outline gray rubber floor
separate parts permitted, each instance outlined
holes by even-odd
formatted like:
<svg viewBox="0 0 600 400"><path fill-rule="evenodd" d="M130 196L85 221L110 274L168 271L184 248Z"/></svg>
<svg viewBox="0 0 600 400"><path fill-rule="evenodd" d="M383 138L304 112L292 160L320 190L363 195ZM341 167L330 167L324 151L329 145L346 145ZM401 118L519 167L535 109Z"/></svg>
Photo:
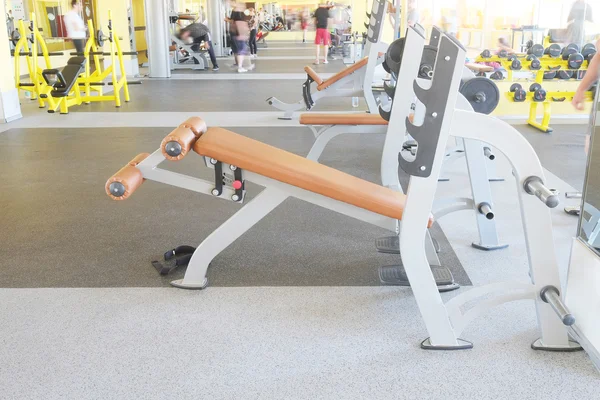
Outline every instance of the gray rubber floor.
<svg viewBox="0 0 600 400"><path fill-rule="evenodd" d="M544 167L580 191L583 187L587 157L584 148L587 129L587 125L578 124L580 125L553 125L554 130L551 134L544 133L527 125L520 125L516 127L531 144L536 151Z"/></svg>
<svg viewBox="0 0 600 400"><path fill-rule="evenodd" d="M0 287L147 287L166 286L170 280L183 276L181 270L168 278L160 278L150 263L169 249L182 244L196 245L240 207L230 202L148 181L126 202L113 202L104 193L104 181L139 153L155 151L168 129L122 129L13 129L0 135L0 158L6 161L0 175L5 188L0 193L0 207L4 212L0 241L6 250L1 259ZM389 232L297 200L289 200L282 205L214 260L209 275L211 286L378 286L378 266L400 263L400 256L377 254L373 240ZM379 181L379 167L383 136L349 135L332 142L322 157L322 162L371 181ZM312 144L312 136L306 128L236 128L238 132L304 156ZM441 244L440 259L451 269L458 283L467 285L471 282L438 226L431 231ZM180 163L170 163L166 166L179 172L212 179L200 158L192 156ZM261 190L253 185L248 187L250 198Z"/></svg>
<svg viewBox="0 0 600 400"><path fill-rule="evenodd" d="M132 102L124 103L120 109L114 108L114 103L104 102L71 108L72 112L88 112L92 111L105 112L109 111L132 112L199 112L232 110L255 111L278 111L266 102L267 98L274 96L284 102L295 103L302 99L302 80L236 80L230 81L212 80L147 80L141 85L131 85L130 90ZM324 98L316 103L313 111L345 111L352 110L352 100L348 98ZM366 110L366 105L362 102L356 111Z"/></svg>
<svg viewBox="0 0 600 400"><path fill-rule="evenodd" d="M334 73L339 71L347 66L340 60L330 60L328 64L313 65L313 59L293 59L261 60L259 50L259 58L251 61L255 66L254 70L244 73L250 75L254 73L302 73L305 66L310 65L317 73ZM216 73L209 70L201 71L185 70L177 70L173 73L203 73L207 74L228 73L235 72L235 70L229 67L233 64L233 58L218 58L220 70ZM306 54L298 54L302 56ZM247 60L244 64L247 65Z"/></svg>

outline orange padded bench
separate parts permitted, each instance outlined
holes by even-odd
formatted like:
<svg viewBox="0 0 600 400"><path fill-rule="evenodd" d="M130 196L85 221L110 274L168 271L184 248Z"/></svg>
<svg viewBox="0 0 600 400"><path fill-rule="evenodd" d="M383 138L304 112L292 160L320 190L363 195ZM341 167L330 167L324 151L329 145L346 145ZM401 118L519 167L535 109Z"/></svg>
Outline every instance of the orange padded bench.
<svg viewBox="0 0 600 400"><path fill-rule="evenodd" d="M306 66L304 69L307 74L317 83L317 90L320 91L325 89L347 76L366 66L368 62L368 57L365 57L351 66L346 68L334 75L328 79L323 81L318 75L310 66Z"/></svg>
<svg viewBox="0 0 600 400"><path fill-rule="evenodd" d="M297 187L398 220L402 219L406 198L404 194L361 179L294 154L221 128L209 128L194 144L193 149L197 153L263 176ZM430 217L429 226L434 221Z"/></svg>
<svg viewBox="0 0 600 400"><path fill-rule="evenodd" d="M387 121L377 114L361 113L335 114L322 114L306 113L300 115L299 123L303 125L388 125L388 121Z"/></svg>

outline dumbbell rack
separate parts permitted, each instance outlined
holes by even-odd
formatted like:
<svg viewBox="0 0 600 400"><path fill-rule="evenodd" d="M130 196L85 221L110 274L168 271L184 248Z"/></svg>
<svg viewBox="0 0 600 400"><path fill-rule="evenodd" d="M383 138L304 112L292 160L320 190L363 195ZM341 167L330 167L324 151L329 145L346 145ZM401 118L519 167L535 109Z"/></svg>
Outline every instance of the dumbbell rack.
<svg viewBox="0 0 600 400"><path fill-rule="evenodd" d="M554 130L549 126L551 114L551 103L569 101L573 99L575 92L558 91L552 92L546 92L538 81L529 86L529 92L525 91L519 83L512 84L510 90L506 95L507 99L512 102L530 102L530 108L529 117L527 123L531 126L545 133L550 133ZM595 89L586 92L585 102L593 102L595 94ZM543 114L542 121L538 123L537 116L537 110L540 103L543 105Z"/></svg>

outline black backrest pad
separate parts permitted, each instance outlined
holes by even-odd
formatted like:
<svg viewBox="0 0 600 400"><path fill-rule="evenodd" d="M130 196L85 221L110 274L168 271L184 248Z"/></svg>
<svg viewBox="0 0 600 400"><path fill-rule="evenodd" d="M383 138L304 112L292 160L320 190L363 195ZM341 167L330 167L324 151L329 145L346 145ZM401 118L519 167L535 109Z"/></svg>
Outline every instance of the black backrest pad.
<svg viewBox="0 0 600 400"><path fill-rule="evenodd" d="M52 95L55 96L55 94L68 94L71 90L77 79L84 69L86 60L85 57L71 57L66 66L62 69L61 73L65 83L66 87L58 89L52 92Z"/></svg>

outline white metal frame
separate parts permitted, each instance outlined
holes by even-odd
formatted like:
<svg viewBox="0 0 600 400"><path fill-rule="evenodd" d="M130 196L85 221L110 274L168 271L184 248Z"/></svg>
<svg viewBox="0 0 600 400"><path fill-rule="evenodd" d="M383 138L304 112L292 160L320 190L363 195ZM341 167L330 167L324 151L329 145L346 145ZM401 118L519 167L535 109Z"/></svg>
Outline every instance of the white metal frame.
<svg viewBox="0 0 600 400"><path fill-rule="evenodd" d="M381 42L381 37L384 29L383 24L387 11L388 4L387 0L374 0L373 3L370 23L369 34L365 48L365 52L368 57L368 62L366 66L341 79L325 89L310 94L314 103L316 103L321 99L327 97L363 97L367 105L369 112L377 114L379 105L373 93L373 85L375 70L383 61L384 57L378 54L384 53L388 45ZM291 119L294 112L302 110L308 110L304 98L294 103L285 103L275 97L270 97L266 101L274 107L284 112L282 119ZM378 13L379 7L385 7L381 20L376 20L374 16ZM375 34L371 27L377 24L379 27L377 37L371 37ZM306 81L303 85L309 84Z"/></svg>
<svg viewBox="0 0 600 400"><path fill-rule="evenodd" d="M453 68L445 110L425 110L433 118L442 118L440 133L430 176L424 177L411 177L399 237L402 260L429 335L423 345L428 348L449 349L467 347L459 337L470 321L496 305L513 300L534 299L541 337L537 342L538 347L556 350L573 348L565 327L549 305L542 300L539 293L546 285L561 288L556 257L552 250L553 244L551 216L549 209L535 197L525 192L524 185L530 177L539 177L543 183L544 173L535 151L517 130L497 118L464 110L455 110L461 72L459 67L464 63L466 52L450 39L442 36L436 68L440 62L448 64L439 68ZM516 182L530 269L531 283L514 282L496 283L472 289L460 294L444 304L436 286L427 258L424 240L448 140L451 135L465 139L488 143L506 155L512 166ZM175 286L193 289L204 288L207 284L206 272L212 259L280 204L289 197L295 197L331 210L392 231L396 229L396 220L244 170L243 179L265 187L262 192L238 211L204 240L194 253L183 280L172 282ZM164 158L159 149L138 165L143 177L206 194L211 193L214 183L157 168ZM416 60L420 60L425 39L410 29L407 43L415 42L416 53L412 54ZM395 120L407 122L410 106L408 102L401 107L394 103L393 114ZM402 63L402 77L417 76L418 62ZM454 60L444 56L443 49L455 46L459 56ZM221 197L230 199L233 192L225 190ZM403 137L405 130L396 130L396 136ZM468 309L464 309L478 300L477 304Z"/></svg>

